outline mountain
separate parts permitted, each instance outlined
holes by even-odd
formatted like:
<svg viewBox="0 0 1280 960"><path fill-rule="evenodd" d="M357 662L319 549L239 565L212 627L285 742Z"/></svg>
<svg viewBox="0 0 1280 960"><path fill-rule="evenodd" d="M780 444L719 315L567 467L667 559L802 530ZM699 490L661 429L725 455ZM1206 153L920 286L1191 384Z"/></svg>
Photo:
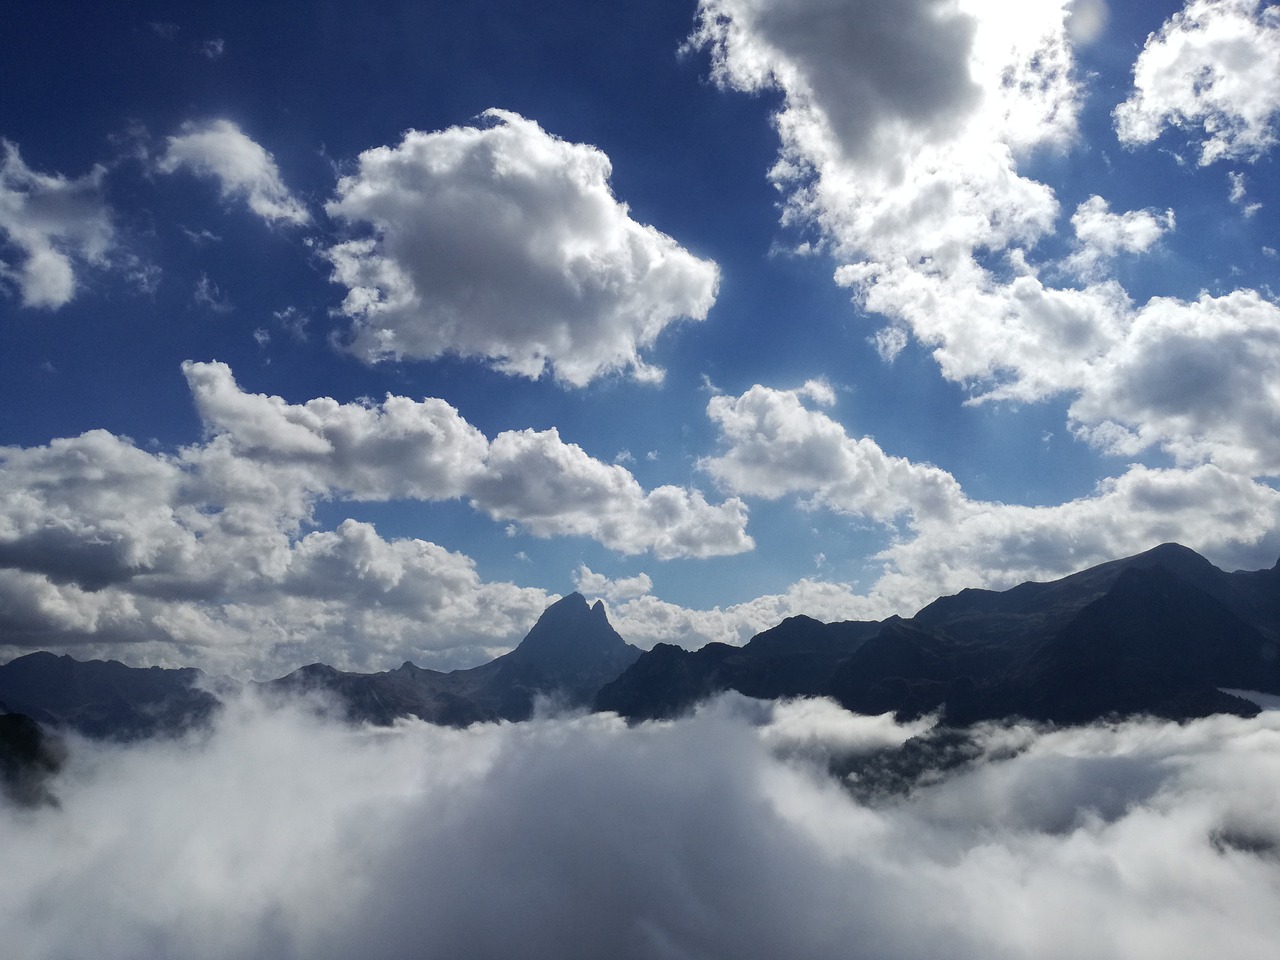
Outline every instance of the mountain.
<svg viewBox="0 0 1280 960"><path fill-rule="evenodd" d="M716 693L732 690L757 699L824 695L859 713L893 713L903 720L935 712L948 728L1008 717L1075 724L1105 717L1143 714L1180 720L1221 712L1251 715L1258 707L1224 689L1280 695L1280 563L1268 570L1226 573L1184 546L1166 544L1136 556L1105 563L1050 583L1027 582L1005 591L969 590L938 599L910 618L826 624L805 616L791 617L739 647L713 643L693 651L661 642L645 653L626 643L609 623L604 607L573 593L549 606L516 649L481 666L444 673L406 663L397 669L371 674L345 672L317 662L259 686L266 691L321 692L354 721L387 724L407 715L457 727L480 721L528 719L540 697L562 707L612 710L632 720L678 716ZM69 728L94 736L132 737L179 729L207 720L220 703L210 688L218 681L195 670L133 669L122 664L35 653L0 666L0 697L10 708L52 728ZM964 756L949 740L929 746Z"/></svg>
<svg viewBox="0 0 1280 960"><path fill-rule="evenodd" d="M315 663L266 685L270 689L326 691L337 696L351 720L387 724L402 716L415 716L432 722L460 726L479 721L529 719L540 696L568 708L589 706L600 687L624 671L640 656L641 650L626 643L610 624L601 601L590 607L580 594L572 593L548 607L516 649L481 666L445 673L420 668L408 662L394 670L372 674L346 673Z"/></svg>
<svg viewBox="0 0 1280 960"><path fill-rule="evenodd" d="M879 623L817 625L787 621L738 650L714 646L691 652L660 644L598 694L596 705L635 719L673 716L714 693L732 689L750 696L825 695L854 711L875 714L893 711L901 720L935 712L950 726L1013 716L1062 723L1085 722L1103 717L1142 714L1181 719L1221 712L1248 714L1258 709L1252 703L1222 692L1221 687L1280 694L1280 564L1268 571L1225 573L1186 547L1168 543L1136 556L1106 563L1050 583L1027 582L1006 591L970 590L932 602L909 620L894 616Z"/></svg>
<svg viewBox="0 0 1280 960"><path fill-rule="evenodd" d="M836 666L881 629L876 622L846 622L826 624L806 616L795 616L754 637L743 648L712 642L693 652L668 644L658 644L613 681L601 687L594 704L598 710L610 710L631 718L666 718L685 713L698 702L718 692L733 690L754 698L771 699L812 694L823 687Z"/></svg>
<svg viewBox="0 0 1280 960"><path fill-rule="evenodd" d="M38 652L17 658L0 667L0 699L14 712L29 716L44 726L73 729L90 736L129 739L178 730L206 721L219 706L218 696L206 689L226 680L211 678L198 669L132 668L116 661L78 661L66 655Z"/></svg>
<svg viewBox="0 0 1280 960"><path fill-rule="evenodd" d="M31 718L22 714L9 712L0 703L0 793L19 806L36 806L57 803L47 783L61 770L66 758L65 745L58 737L51 735Z"/></svg>

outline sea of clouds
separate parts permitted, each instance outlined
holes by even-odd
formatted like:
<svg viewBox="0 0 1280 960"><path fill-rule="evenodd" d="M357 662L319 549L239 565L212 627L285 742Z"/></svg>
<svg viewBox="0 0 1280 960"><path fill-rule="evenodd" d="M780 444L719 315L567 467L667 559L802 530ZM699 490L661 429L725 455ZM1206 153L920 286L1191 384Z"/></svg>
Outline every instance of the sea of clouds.
<svg viewBox="0 0 1280 960"><path fill-rule="evenodd" d="M968 764L918 780L910 792L878 792L865 763L928 729L851 714L824 700L769 704L727 695L682 721L628 725L609 714L553 716L458 730L407 721L392 729L352 728L305 701L270 702L248 696L228 704L213 728L179 738L118 745L72 739L67 766L51 786L60 803L28 810L0 800L0 919L4 955L15 960L378 958L1038 958L1273 958L1280 933L1280 711L1179 724L1146 721L1056 731L1013 725L982 727L966 745Z"/></svg>

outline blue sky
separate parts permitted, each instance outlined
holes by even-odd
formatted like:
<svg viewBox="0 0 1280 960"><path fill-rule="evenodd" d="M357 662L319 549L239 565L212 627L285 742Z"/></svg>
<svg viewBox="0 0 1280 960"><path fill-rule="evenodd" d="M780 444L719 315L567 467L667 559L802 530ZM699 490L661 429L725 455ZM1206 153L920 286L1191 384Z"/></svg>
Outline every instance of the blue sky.
<svg viewBox="0 0 1280 960"><path fill-rule="evenodd" d="M268 676L317 659L356 669L469 666L510 648L549 601L573 588L601 599L632 643L740 641L796 612L831 620L907 615L938 594L1047 578L1177 539L1229 569L1270 566L1280 554L1280 325L1275 142L1280 113L1280 14L1274 5L1227 0L1148 4L805 0L618 3L87 5L16 0L0 45L11 78L0 104L0 641L8 657L36 648Z"/></svg>

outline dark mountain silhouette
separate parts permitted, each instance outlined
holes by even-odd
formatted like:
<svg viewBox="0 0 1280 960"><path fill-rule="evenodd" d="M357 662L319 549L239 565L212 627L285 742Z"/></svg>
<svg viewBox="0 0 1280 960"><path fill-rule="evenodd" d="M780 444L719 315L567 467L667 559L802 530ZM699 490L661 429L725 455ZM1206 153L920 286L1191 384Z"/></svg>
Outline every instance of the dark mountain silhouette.
<svg viewBox="0 0 1280 960"><path fill-rule="evenodd" d="M847 622L826 624L805 616L795 616L756 636L742 648L714 642L692 652L667 644L658 644L615 680L603 686L595 700L597 709L614 711L631 718L664 718L679 715L710 696L730 689L760 700L809 695L824 687L834 668L880 630L880 624L872 622Z"/></svg>
<svg viewBox="0 0 1280 960"><path fill-rule="evenodd" d="M353 721L387 724L404 715L459 726L479 721L528 719L540 697L567 708L593 706L634 720L677 716L717 693L732 690L757 699L825 695L860 713L893 712L902 720L936 712L946 728L1013 716L1063 724L1142 714L1181 720L1221 712L1251 715L1258 707L1223 688L1280 695L1280 568L1226 574L1186 547L1166 544L1136 556L1111 562L1047 583L1028 582L1006 591L968 590L937 600L911 618L825 624L805 616L791 617L739 648L713 642L694 652L662 642L643 654L616 634L601 603L591 606L576 592L550 606L515 650L479 667L445 673L406 664L382 673L360 674L316 663L259 686L270 691L317 691L328 697ZM42 724L100 736L129 737L178 730L206 720L218 706L211 679L197 670L134 669L112 661L80 661L39 652L0 666L0 700ZM937 741L959 757L950 741Z"/></svg>
<svg viewBox="0 0 1280 960"><path fill-rule="evenodd" d="M633 719L668 717L715 693L731 689L750 696L825 695L860 713L894 712L901 720L937 712L947 726L1015 716L1062 723L1085 722L1103 717L1145 714L1181 720L1221 712L1251 714L1258 708L1251 703L1220 691L1220 687L1280 693L1280 564L1268 571L1225 573L1186 547L1168 543L1135 557L1109 562L1050 583L1025 583L1006 591L969 590L932 602L911 619L892 617L878 624L827 625L849 630L844 651L827 647L827 656L802 655L806 670L786 673L790 686L752 687L756 677L769 675L776 644L757 645L766 633L742 648L692 652L657 646L601 691L596 704ZM814 629L809 622L791 627L798 637ZM776 641L787 634L789 621L772 630Z"/></svg>
<svg viewBox="0 0 1280 960"><path fill-rule="evenodd" d="M0 697L12 711L24 714L48 727L73 729L90 736L129 739L179 730L206 721L219 706L219 698L207 689L221 682L196 669L132 668L116 661L78 661L66 655L38 652L17 658L0 668Z"/></svg>
<svg viewBox="0 0 1280 960"><path fill-rule="evenodd" d="M57 801L49 787L49 780L61 770L66 758L66 749L60 738L50 734L31 718L22 714L10 712L0 703L0 791L13 802L22 806L56 805Z"/></svg>
<svg viewBox="0 0 1280 960"><path fill-rule="evenodd" d="M478 667L446 673L419 668L407 662L396 670L373 674L344 673L316 663L267 685L273 689L322 690L339 695L349 719L386 724L401 716L413 716L437 723L461 725L488 720L525 720L533 714L535 700L541 697L568 708L588 706L601 686L621 673L639 657L642 651L626 643L610 625L602 602L590 607L580 594L572 593L548 607L524 639L513 651Z"/></svg>

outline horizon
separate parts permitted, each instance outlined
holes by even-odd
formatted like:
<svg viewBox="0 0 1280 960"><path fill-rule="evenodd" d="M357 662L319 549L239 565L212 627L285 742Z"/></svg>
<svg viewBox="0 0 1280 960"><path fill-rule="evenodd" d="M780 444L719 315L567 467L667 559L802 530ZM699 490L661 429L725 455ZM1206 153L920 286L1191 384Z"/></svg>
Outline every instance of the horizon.
<svg viewBox="0 0 1280 960"><path fill-rule="evenodd" d="M167 665L163 669L195 669L200 670L212 679L228 679L240 684L261 683L281 679L306 667L315 665L333 666L322 661L313 660L294 664L278 675L255 675L210 674L197 666L186 664ZM594 613L598 606L602 609L609 627L631 646L636 646L618 631L617 626L609 615L609 604L602 598L591 599L579 591L573 590L551 601L538 615L538 620L554 607L576 595L590 613ZM100 662L115 663L135 669L145 669L153 664L133 664L117 658L103 658L99 657L79 658L66 654L60 654L48 648L42 648L22 653L0 662L0 667L26 656L43 653L55 656L69 656L78 662ZM1098 566L1120 563L1172 547L1193 552L1189 548L1174 541L1167 541L1139 554L1111 559L1096 565L1073 571L1064 576L1067 577L1086 572ZM421 669L422 665L416 663L409 659L398 665L387 666L377 670L346 670L342 672L368 675L376 673L392 672L408 664ZM802 611L795 611L775 623L769 624L747 639L748 643L754 637L794 618L818 619ZM936 601L957 594L946 594L932 599L905 619L911 619ZM492 662L490 660L464 667L453 668L442 672L466 670ZM511 649L512 651L528 638L536 621ZM1024 581L1007 589L1025 584L1054 582L1056 581ZM1273 569L1280 566L1280 558L1270 567L1257 568L1259 570ZM1258 572L1244 570L1226 571L1214 567L1224 573L1237 573ZM655 643L673 643L673 641L659 638ZM683 647L690 651L702 648L700 647ZM963 587L959 592L964 592L973 588ZM1194 554L1204 560L1202 555ZM641 646L641 650L649 649ZM828 623L833 621L818 621ZM677 647L683 645L674 643ZM494 659L504 654L498 654Z"/></svg>

